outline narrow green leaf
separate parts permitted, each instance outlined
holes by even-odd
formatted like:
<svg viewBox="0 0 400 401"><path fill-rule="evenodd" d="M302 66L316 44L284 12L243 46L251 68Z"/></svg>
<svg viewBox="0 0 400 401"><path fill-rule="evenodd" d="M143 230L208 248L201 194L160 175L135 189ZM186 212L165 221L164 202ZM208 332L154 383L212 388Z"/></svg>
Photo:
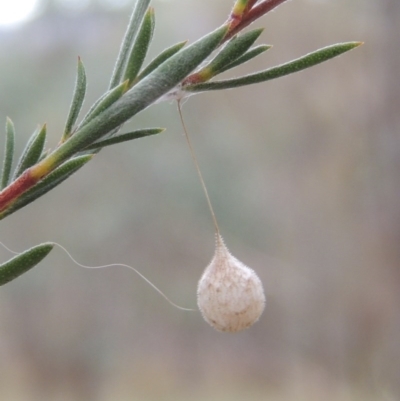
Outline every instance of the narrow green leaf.
<svg viewBox="0 0 400 401"><path fill-rule="evenodd" d="M7 118L6 125L6 135L5 146L3 166L2 173L1 185L1 189L5 188L8 184L10 177L11 170L13 159L14 153L15 131L14 125L11 119Z"/></svg>
<svg viewBox="0 0 400 401"><path fill-rule="evenodd" d="M15 279L28 271L35 266L45 258L50 252L53 248L55 244L48 242L49 243L44 243L31 248L19 254L8 261L0 265L0 286L5 284Z"/></svg>
<svg viewBox="0 0 400 401"><path fill-rule="evenodd" d="M76 122L82 107L86 91L86 75L84 66L80 58L78 58L77 76L73 98L62 138L62 141L65 141L71 134L74 126Z"/></svg>
<svg viewBox="0 0 400 401"><path fill-rule="evenodd" d="M138 74L142 66L152 39L153 34L155 25L154 8L149 8L143 20L141 27L137 36L135 40L129 57L124 75L124 80L129 80L130 84L134 81Z"/></svg>
<svg viewBox="0 0 400 401"><path fill-rule="evenodd" d="M240 57L236 59L236 60L219 70L218 74L220 74L235 67L243 64L247 62L268 50L273 46L267 45L260 45L251 49L246 52Z"/></svg>
<svg viewBox="0 0 400 401"><path fill-rule="evenodd" d="M191 92L196 92L214 90L228 89L263 82L277 78L306 69L335 57L343 53L353 49L362 44L362 42L347 42L326 47L289 62L263 71L238 78L220 81L203 83L193 85L189 85L183 88L185 90Z"/></svg>
<svg viewBox="0 0 400 401"><path fill-rule="evenodd" d="M227 27L224 26L205 36L189 46L183 49L171 57L133 87L118 100L103 112L80 129L66 142L53 151L48 157L52 160L53 164L55 159L59 164L102 137L120 126L129 119L149 106L162 96L174 88L211 54L219 44L227 31Z"/></svg>
<svg viewBox="0 0 400 401"><path fill-rule="evenodd" d="M41 161L45 158L50 154L50 149L46 149L48 150L43 151L38 161L39 162Z"/></svg>
<svg viewBox="0 0 400 401"><path fill-rule="evenodd" d="M100 114L121 97L128 89L129 81L127 80L117 86L107 92L97 101L95 103L88 112L79 125L78 129L87 123Z"/></svg>
<svg viewBox="0 0 400 401"><path fill-rule="evenodd" d="M200 71L200 75L202 70L209 70L212 76L219 74L224 67L230 64L236 60L246 52L254 43L261 34L263 32L263 28L259 29L256 29L241 35L236 36L229 41L210 63L201 70Z"/></svg>
<svg viewBox="0 0 400 401"><path fill-rule="evenodd" d="M20 158L17 166L14 173L13 180L19 176L28 168L35 164L40 158L42 154L46 138L46 123L40 130L36 130L31 137L28 142Z"/></svg>
<svg viewBox="0 0 400 401"><path fill-rule="evenodd" d="M147 67L142 70L142 71L137 77L135 81L139 81L148 75L155 70L155 69L180 50L186 45L187 41L183 41L183 42L178 43L166 49L157 56L149 63Z"/></svg>
<svg viewBox="0 0 400 401"><path fill-rule="evenodd" d="M120 83L127 60L129 56L133 41L137 33L146 12L150 3L150 0L137 0L135 8L132 14L120 49L109 86L110 89L116 86Z"/></svg>
<svg viewBox="0 0 400 401"><path fill-rule="evenodd" d="M32 202L60 184L78 170L90 160L92 159L93 155L84 155L82 156L78 156L67 161L53 171L37 184L25 193L7 209L0 214L0 220L6 216L11 214Z"/></svg>
<svg viewBox="0 0 400 401"><path fill-rule="evenodd" d="M92 144L85 148L85 150L91 150L101 148L112 145L144 137L161 133L166 129L163 128L150 128L146 129L138 130L123 134L104 140L96 142Z"/></svg>

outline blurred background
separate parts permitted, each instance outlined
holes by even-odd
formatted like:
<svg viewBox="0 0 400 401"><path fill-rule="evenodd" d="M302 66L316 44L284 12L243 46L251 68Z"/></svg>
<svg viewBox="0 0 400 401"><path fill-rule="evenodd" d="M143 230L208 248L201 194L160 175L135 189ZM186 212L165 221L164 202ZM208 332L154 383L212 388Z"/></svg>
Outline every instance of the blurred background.
<svg viewBox="0 0 400 401"><path fill-rule="evenodd" d="M274 44L274 49L233 73L247 73L280 63L335 42L361 40L366 44L359 49L309 70L264 84L191 97L183 110L226 243L234 255L259 273L267 294L267 308L257 325L236 335L218 333L205 323L198 312L181 312L170 305L132 271L117 267L101 270L85 270L75 265L60 249L55 249L38 267L0 290L0 398L10 401L64 401L241 400L302 401L399 400L400 396L400 142L400 54L398 50L400 9L399 0L298 0L284 4L254 25L267 27L258 43ZM0 240L17 252L49 239L63 244L82 264L128 263L141 271L176 303L186 307L196 307L196 283L214 253L214 234L211 218L179 124L175 104L162 103L147 110L126 125L126 129L166 126L166 133L104 150L88 165L54 191L1 222ZM85 111L106 88L134 0L0 0L0 120L3 127L7 115L16 123L18 153L38 123L48 123L48 148L57 146L65 121L74 85L77 56L82 57L89 78ZM225 21L233 0L153 0L158 24L149 59L171 44L187 39L194 41ZM0 258L5 261L12 255L1 247Z"/></svg>

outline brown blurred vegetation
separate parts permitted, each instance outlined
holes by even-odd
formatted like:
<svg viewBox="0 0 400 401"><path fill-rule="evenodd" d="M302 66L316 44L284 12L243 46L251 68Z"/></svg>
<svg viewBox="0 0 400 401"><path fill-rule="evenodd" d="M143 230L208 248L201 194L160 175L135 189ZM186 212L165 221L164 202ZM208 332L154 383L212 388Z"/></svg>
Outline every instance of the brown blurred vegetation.
<svg viewBox="0 0 400 401"><path fill-rule="evenodd" d="M85 270L75 266L61 250L56 249L39 267L0 290L0 398L8 401L57 400L145 400L234 400L325 400L395 400L400 398L400 178L400 103L399 0L310 1L300 0L286 3L257 24L267 27L261 41L274 45L273 50L239 71L248 72L281 62L337 41L364 40L364 47L313 69L262 85L195 96L184 105L184 112L226 242L235 255L259 272L267 292L267 308L258 325L238 335L217 334L203 322L199 313L176 311L129 269ZM159 104L137 116L128 127L165 126L168 130L159 136L104 150L84 169L43 198L1 222L0 240L18 251L48 239L62 243L82 264L95 265L116 262L132 264L182 306L195 307L196 282L213 254L213 226L184 140L174 104ZM48 0L46 12L20 29L0 31L0 122L10 115L16 126L19 152L37 123L47 122L50 134L47 146L54 147L59 140L71 97L77 56L81 55L87 70L89 84L86 108L105 90L130 9L115 14L94 6L81 13L60 12ZM194 40L224 21L232 0L211 1L154 1L158 26L150 56L182 39ZM0 250L2 261L11 256L6 250Z"/></svg>

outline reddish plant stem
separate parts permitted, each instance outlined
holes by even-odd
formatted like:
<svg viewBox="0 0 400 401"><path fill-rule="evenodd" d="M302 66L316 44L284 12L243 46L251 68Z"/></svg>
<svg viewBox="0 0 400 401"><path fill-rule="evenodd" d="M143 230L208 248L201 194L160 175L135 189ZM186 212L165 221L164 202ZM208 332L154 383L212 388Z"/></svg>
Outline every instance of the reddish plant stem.
<svg viewBox="0 0 400 401"><path fill-rule="evenodd" d="M250 0L247 5L246 10L245 8L245 13L243 14L247 14L249 10L251 10L254 5L258 0Z"/></svg>
<svg viewBox="0 0 400 401"><path fill-rule="evenodd" d="M240 24L242 20L242 16L232 15L231 15L227 22L227 23L229 26L229 31L232 30L233 30Z"/></svg>
<svg viewBox="0 0 400 401"><path fill-rule="evenodd" d="M273 9L281 4L287 0L266 0L255 6L247 13L243 17L240 23L233 28L233 29L228 32L223 41L225 41L229 39L250 24Z"/></svg>
<svg viewBox="0 0 400 401"><path fill-rule="evenodd" d="M242 20L243 17L246 10L248 6L245 6L246 8L242 8L242 2L247 0L238 0L235 4L231 13L230 14L226 24L229 28L229 31L233 29L238 25L239 25Z"/></svg>
<svg viewBox="0 0 400 401"><path fill-rule="evenodd" d="M22 174L14 181L7 187L2 191L0 193L0 212L4 211L6 208L22 194L32 187L38 182L40 178L32 175L32 169L28 169Z"/></svg>

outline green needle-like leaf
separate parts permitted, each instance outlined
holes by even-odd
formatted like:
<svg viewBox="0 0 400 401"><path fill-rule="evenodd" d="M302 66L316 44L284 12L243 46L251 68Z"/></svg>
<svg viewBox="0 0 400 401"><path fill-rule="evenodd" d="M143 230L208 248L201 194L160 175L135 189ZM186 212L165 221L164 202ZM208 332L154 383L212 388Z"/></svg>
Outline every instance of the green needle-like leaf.
<svg viewBox="0 0 400 401"><path fill-rule="evenodd" d="M65 141L71 134L74 126L76 122L82 107L86 91L86 75L85 71L84 66L80 58L78 58L77 76L73 98L70 109L66 124L62 138L62 141Z"/></svg>
<svg viewBox="0 0 400 401"><path fill-rule="evenodd" d="M203 83L185 86L184 90L192 92L227 89L263 82L277 78L306 69L340 55L341 54L357 47L363 43L361 42L347 42L326 47L289 62L263 71L238 78L220 81Z"/></svg>
<svg viewBox="0 0 400 401"><path fill-rule="evenodd" d="M3 211L0 215L0 219L1 219L32 202L60 184L78 170L90 160L92 159L93 155L85 155L81 156L78 156L67 161L60 166L48 175L41 181L21 196L17 201L10 205L10 207Z"/></svg>
<svg viewBox="0 0 400 401"><path fill-rule="evenodd" d="M200 63L206 59L219 44L227 31L227 27L224 26L205 36L189 46L183 49L171 57L133 87L117 101L95 118L75 132L73 136L66 142L51 153L48 157L54 165L60 164L67 159L84 148L120 126L129 119L155 102L155 101L175 87L197 67Z"/></svg>
<svg viewBox="0 0 400 401"><path fill-rule="evenodd" d="M110 83L110 89L118 85L121 81L123 74L132 46L133 41L137 33L145 14L151 0L137 0L135 8L132 14L124 37L114 69Z"/></svg>
<svg viewBox="0 0 400 401"><path fill-rule="evenodd" d="M247 62L268 50L273 46L267 45L260 45L251 49L246 52L240 57L236 59L236 60L219 70L218 74L220 74L235 67L243 64Z"/></svg>
<svg viewBox="0 0 400 401"><path fill-rule="evenodd" d="M112 145L144 137L161 133L166 129L163 128L150 128L146 129L138 130L123 134L101 141L95 143L85 148L85 150L89 150L101 148Z"/></svg>
<svg viewBox="0 0 400 401"><path fill-rule="evenodd" d="M53 243L44 243L33 247L14 257L8 261L0 265L0 285L3 285L15 279L29 270L35 266L46 257L53 248L55 244Z"/></svg>
<svg viewBox="0 0 400 401"><path fill-rule="evenodd" d="M20 158L14 174L13 179L17 178L19 176L28 168L35 164L40 158L42 154L46 138L46 125L44 125L40 130L36 130L31 137L28 142Z"/></svg>
<svg viewBox="0 0 400 401"><path fill-rule="evenodd" d="M8 184L10 176L13 159L14 153L15 131L13 122L7 117L6 126L6 133L5 148L3 165L1 183L1 189L5 188Z"/></svg>
<svg viewBox="0 0 400 401"><path fill-rule="evenodd" d="M176 53L180 50L186 45L187 41L183 41L172 46L163 51L150 62L147 67L145 67L135 80L135 82L139 81L152 72L159 66Z"/></svg>
<svg viewBox="0 0 400 401"><path fill-rule="evenodd" d="M124 76L124 80L129 80L130 83L133 83L139 72L142 66L148 50L153 34L155 25L154 8L149 8L144 18L140 29L130 54L127 64Z"/></svg>
<svg viewBox="0 0 400 401"><path fill-rule="evenodd" d="M262 27L261 29L257 29L235 37L230 40L211 62L200 71L200 75L202 70L209 70L212 76L214 76L221 72L225 66L229 65L236 60L246 52L254 43L263 31Z"/></svg>
<svg viewBox="0 0 400 401"><path fill-rule="evenodd" d="M87 123L100 114L121 97L128 89L129 82L130 81L126 80L103 95L91 108L83 119L81 123L79 124L79 128Z"/></svg>

